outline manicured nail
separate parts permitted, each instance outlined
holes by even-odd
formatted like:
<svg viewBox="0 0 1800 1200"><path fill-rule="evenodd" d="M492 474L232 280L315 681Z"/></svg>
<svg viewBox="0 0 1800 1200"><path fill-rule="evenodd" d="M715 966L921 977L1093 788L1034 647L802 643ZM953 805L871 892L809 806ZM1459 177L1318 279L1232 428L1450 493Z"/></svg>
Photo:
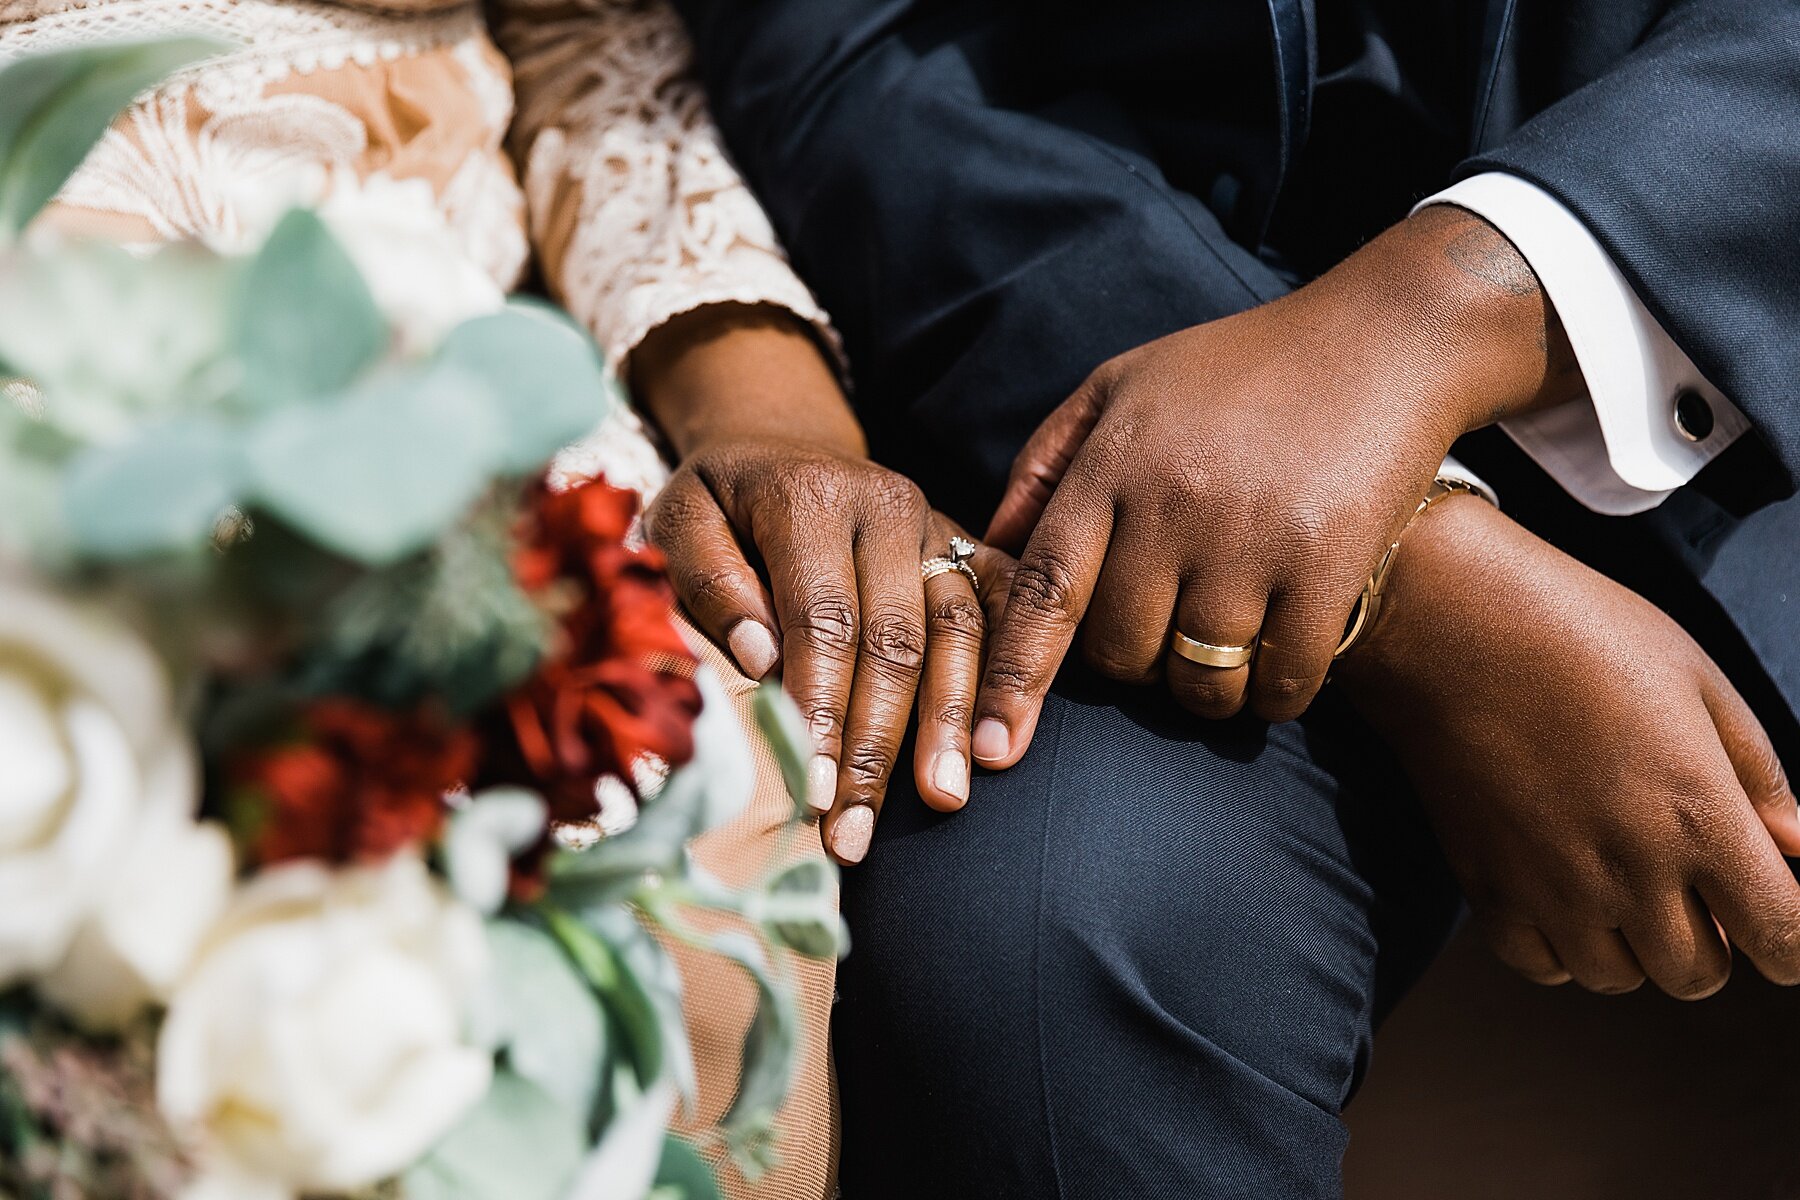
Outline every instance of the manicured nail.
<svg viewBox="0 0 1800 1200"><path fill-rule="evenodd" d="M826 755L819 754L812 759L808 771L807 801L810 807L821 813L830 810L834 802L837 788L838 766L835 760Z"/></svg>
<svg viewBox="0 0 1800 1200"><path fill-rule="evenodd" d="M961 801L967 802L969 795L969 769L967 760L959 751L947 750L938 754L933 762L932 779L934 786L940 791Z"/></svg>
<svg viewBox="0 0 1800 1200"><path fill-rule="evenodd" d="M848 808L838 818L832 833L832 848L839 858L848 863L858 863L867 855L876 816L872 808L862 803Z"/></svg>
<svg viewBox="0 0 1800 1200"><path fill-rule="evenodd" d="M728 644L741 669L752 679L760 680L772 669L778 656L778 650L773 636L769 629L760 622L752 619L743 619L733 626L727 637Z"/></svg>
<svg viewBox="0 0 1800 1200"><path fill-rule="evenodd" d="M1007 756L1010 746L1010 736L1004 724L994 718L986 718L979 722L974 729L971 741L971 749L974 758L980 761L1001 761Z"/></svg>

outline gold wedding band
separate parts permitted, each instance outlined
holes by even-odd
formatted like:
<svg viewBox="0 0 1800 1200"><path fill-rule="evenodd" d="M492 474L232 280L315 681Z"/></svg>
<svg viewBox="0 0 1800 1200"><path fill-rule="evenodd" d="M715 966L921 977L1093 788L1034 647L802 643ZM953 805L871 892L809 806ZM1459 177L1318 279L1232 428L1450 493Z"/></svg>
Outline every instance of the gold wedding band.
<svg viewBox="0 0 1800 1200"><path fill-rule="evenodd" d="M1175 631L1171 639L1171 650L1185 659L1203 666L1225 669L1231 669L1247 665L1253 658L1255 643L1239 646L1217 645L1197 640Z"/></svg>

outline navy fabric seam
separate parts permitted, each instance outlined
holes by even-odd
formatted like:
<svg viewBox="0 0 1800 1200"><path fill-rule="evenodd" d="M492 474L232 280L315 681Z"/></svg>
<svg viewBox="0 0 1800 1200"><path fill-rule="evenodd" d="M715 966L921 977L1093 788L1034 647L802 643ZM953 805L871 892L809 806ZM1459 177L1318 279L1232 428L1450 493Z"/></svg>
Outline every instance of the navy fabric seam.
<svg viewBox="0 0 1800 1200"><path fill-rule="evenodd" d="M1093 149L1131 177L1142 187L1149 191L1185 224L1205 249L1244 291L1254 305L1266 303L1278 296L1264 296L1244 278L1231 262L1218 249L1186 212L1158 187L1153 184L1138 168L1098 137L1085 131L1076 131Z"/></svg>
<svg viewBox="0 0 1800 1200"><path fill-rule="evenodd" d="M1515 22L1516 10L1516 0L1505 0L1500 29L1489 68L1481 109L1471 146L1477 154L1481 152L1490 118L1502 63Z"/></svg>
<svg viewBox="0 0 1800 1200"><path fill-rule="evenodd" d="M1034 1012L1039 1062L1040 1092L1050 1156L1051 1172L1057 1198L1065 1196L1048 1075L1048 1056L1044 1023L1045 1009L1043 989L1043 946L1050 842L1068 705L1059 703L1056 731L1040 846L1039 886L1034 925L1032 965Z"/></svg>

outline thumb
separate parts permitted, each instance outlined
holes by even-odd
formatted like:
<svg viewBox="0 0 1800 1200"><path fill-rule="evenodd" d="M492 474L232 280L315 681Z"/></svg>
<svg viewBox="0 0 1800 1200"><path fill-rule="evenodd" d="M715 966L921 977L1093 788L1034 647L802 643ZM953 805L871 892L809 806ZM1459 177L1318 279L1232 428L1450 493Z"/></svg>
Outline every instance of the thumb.
<svg viewBox="0 0 1800 1200"><path fill-rule="evenodd" d="M1104 411L1108 393L1097 372L1043 421L1014 461L1005 492L991 520L984 541L1017 555L1029 538L1056 487Z"/></svg>

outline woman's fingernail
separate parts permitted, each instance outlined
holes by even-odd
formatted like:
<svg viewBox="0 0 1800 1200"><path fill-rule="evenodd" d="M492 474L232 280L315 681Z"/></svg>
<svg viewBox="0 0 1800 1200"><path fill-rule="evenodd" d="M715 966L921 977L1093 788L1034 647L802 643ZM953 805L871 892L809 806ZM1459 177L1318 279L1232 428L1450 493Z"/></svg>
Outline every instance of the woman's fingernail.
<svg viewBox="0 0 1800 1200"><path fill-rule="evenodd" d="M1010 736L1004 724L997 719L987 718L979 722L974 729L971 741L971 750L975 759L985 761L998 761L1006 758L1010 745Z"/></svg>
<svg viewBox="0 0 1800 1200"><path fill-rule="evenodd" d="M947 750L938 754L933 763L932 782L938 790L961 801L967 802L969 795L969 769L967 760L959 751Z"/></svg>
<svg viewBox="0 0 1800 1200"><path fill-rule="evenodd" d="M818 812L828 812L833 805L837 788L838 766L835 760L821 753L812 759L808 771L807 803Z"/></svg>
<svg viewBox="0 0 1800 1200"><path fill-rule="evenodd" d="M832 848L837 857L847 863L858 863L867 855L875 819L874 810L863 803L847 808L839 817L832 831Z"/></svg>
<svg viewBox="0 0 1800 1200"><path fill-rule="evenodd" d="M727 637L728 644L741 669L752 679L761 680L772 669L778 656L778 650L773 636L769 629L760 622L753 619L743 619L733 626Z"/></svg>

